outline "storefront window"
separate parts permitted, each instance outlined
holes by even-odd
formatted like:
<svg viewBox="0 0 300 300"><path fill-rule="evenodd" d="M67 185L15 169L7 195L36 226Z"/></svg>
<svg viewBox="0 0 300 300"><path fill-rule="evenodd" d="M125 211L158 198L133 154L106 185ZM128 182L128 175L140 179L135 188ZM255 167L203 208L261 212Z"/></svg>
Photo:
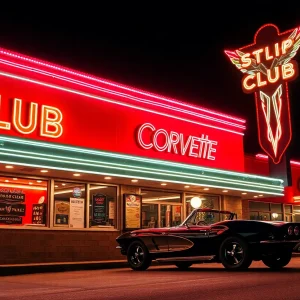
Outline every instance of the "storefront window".
<svg viewBox="0 0 300 300"><path fill-rule="evenodd" d="M250 201L249 204L250 216L250 220L254 220L273 221L283 221L283 211L282 204L272 203L254 201Z"/></svg>
<svg viewBox="0 0 300 300"><path fill-rule="evenodd" d="M158 216L158 204L144 204L143 202L142 207L142 227L145 228L152 228L159 227Z"/></svg>
<svg viewBox="0 0 300 300"><path fill-rule="evenodd" d="M59 226L73 228L85 228L85 202L86 197L85 184L74 183L66 182L61 182L55 181L54 194L54 226Z"/></svg>
<svg viewBox="0 0 300 300"><path fill-rule="evenodd" d="M182 215L182 203L181 194L169 192L161 191L142 190L142 228L167 227L176 226L180 224L183 220Z"/></svg>
<svg viewBox="0 0 300 300"><path fill-rule="evenodd" d="M48 182L46 181L12 177L0 177L0 225L25 226L45 226L47 223L48 186Z"/></svg>
<svg viewBox="0 0 300 300"><path fill-rule="evenodd" d="M287 214L291 214L292 212L292 205L285 205L285 213Z"/></svg>
<svg viewBox="0 0 300 300"><path fill-rule="evenodd" d="M90 185L90 193L89 216L89 227L115 226L116 226L116 208L115 210L117 199L117 186L94 185Z"/></svg>
<svg viewBox="0 0 300 300"><path fill-rule="evenodd" d="M219 198L218 196L214 196L201 194L186 194L186 212L187 216L192 212L194 208L191 205L191 199L194 197L198 197L201 199L201 203L200 208L204 208L219 209Z"/></svg>
<svg viewBox="0 0 300 300"><path fill-rule="evenodd" d="M300 222L300 206L295 206L297 205L293 206L293 221L296 222Z"/></svg>

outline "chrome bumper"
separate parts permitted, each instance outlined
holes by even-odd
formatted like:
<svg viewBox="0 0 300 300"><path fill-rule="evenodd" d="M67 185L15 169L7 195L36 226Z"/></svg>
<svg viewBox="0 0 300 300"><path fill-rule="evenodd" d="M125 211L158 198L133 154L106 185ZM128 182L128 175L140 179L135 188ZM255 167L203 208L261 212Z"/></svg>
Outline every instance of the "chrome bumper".
<svg viewBox="0 0 300 300"><path fill-rule="evenodd" d="M293 248L292 252L300 252L300 241L298 240L280 240L282 241L274 240L266 240L264 241L260 241L260 244L269 245L283 245L283 244L287 245L292 244L296 244Z"/></svg>
<svg viewBox="0 0 300 300"><path fill-rule="evenodd" d="M298 240L279 240L281 241L275 240L266 240L264 241L260 241L261 244L278 244L293 243L300 243L300 241Z"/></svg>
<svg viewBox="0 0 300 300"><path fill-rule="evenodd" d="M293 248L293 252L300 252L300 242Z"/></svg>

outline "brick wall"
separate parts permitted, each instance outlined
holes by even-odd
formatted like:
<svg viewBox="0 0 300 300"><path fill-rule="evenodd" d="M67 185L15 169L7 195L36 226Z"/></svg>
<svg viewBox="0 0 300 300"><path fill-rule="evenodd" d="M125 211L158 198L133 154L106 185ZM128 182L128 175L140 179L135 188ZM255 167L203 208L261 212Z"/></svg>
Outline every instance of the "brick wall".
<svg viewBox="0 0 300 300"><path fill-rule="evenodd" d="M100 261L105 260L115 260L126 259L120 253L116 248L117 244L115 240L121 232L64 231L40 230L6 229L0 229L0 265L9 264L49 263L60 262Z"/></svg>
<svg viewBox="0 0 300 300"><path fill-rule="evenodd" d="M222 205L222 209L233 212L237 214L238 219L241 219L242 217L242 201L240 197L230 196L223 196Z"/></svg>

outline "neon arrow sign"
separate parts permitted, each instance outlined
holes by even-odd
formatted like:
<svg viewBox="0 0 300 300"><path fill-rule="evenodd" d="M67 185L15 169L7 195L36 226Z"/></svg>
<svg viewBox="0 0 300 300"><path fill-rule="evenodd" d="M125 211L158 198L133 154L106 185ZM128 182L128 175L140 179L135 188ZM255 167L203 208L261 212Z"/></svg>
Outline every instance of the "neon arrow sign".
<svg viewBox="0 0 300 300"><path fill-rule="evenodd" d="M230 60L244 75L242 82L242 88L245 93L255 93L256 108L259 142L262 148L275 164L278 164L290 143L292 135L288 89L288 81L295 79L298 75L298 69L297 62L293 60L298 52L300 45L300 27L279 34L279 29L274 24L266 24L257 31L254 38L254 43L234 51L224 51Z"/></svg>

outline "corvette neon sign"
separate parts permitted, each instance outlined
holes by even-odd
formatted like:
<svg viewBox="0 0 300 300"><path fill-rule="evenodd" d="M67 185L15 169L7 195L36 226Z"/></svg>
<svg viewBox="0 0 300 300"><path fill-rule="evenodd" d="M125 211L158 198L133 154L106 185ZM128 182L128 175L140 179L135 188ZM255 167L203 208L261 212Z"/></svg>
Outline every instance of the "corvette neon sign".
<svg viewBox="0 0 300 300"><path fill-rule="evenodd" d="M280 163L282 157L290 143L292 135L288 89L288 82L294 79L298 76L298 69L297 62L293 60L298 52L300 45L300 27L279 34L279 30L274 24L266 24L257 31L254 38L254 43L234 51L224 51L230 60L244 75L242 82L242 88L245 93L255 93L256 108L259 142L261 147L272 160L276 164Z"/></svg>
<svg viewBox="0 0 300 300"><path fill-rule="evenodd" d="M148 150L153 149L157 151L162 152L172 153L184 156L185 155L192 157L211 160L215 160L214 152L216 154L216 147L219 143L216 141L210 140L207 135L201 134L201 136L195 136L189 135L187 138L184 134L173 131L168 132L168 131L162 128L156 129L155 126L150 123L145 123L139 127L137 133L137 140L139 145L144 149Z"/></svg>

